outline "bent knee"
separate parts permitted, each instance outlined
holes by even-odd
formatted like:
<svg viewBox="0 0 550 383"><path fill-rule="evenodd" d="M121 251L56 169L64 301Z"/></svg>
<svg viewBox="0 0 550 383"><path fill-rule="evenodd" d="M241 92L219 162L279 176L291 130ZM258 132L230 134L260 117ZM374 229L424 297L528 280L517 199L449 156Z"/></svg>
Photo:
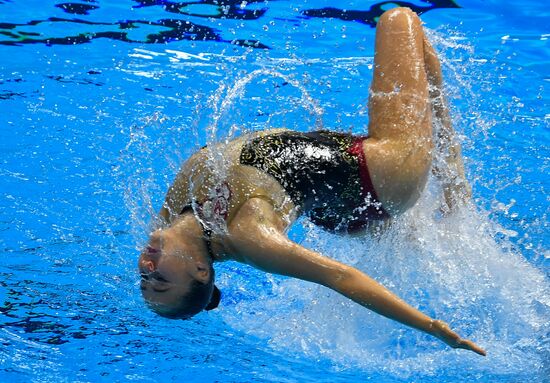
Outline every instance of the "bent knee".
<svg viewBox="0 0 550 383"><path fill-rule="evenodd" d="M409 8L405 7L397 7L389 10L383 13L378 22L378 28L387 28L393 31L410 31L411 27L417 27L421 25L418 15Z"/></svg>

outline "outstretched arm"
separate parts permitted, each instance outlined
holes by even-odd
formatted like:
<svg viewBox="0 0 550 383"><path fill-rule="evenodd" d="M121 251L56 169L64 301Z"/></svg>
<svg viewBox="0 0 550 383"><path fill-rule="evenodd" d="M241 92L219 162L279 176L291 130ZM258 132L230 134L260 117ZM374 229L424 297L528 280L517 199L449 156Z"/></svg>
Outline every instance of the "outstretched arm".
<svg viewBox="0 0 550 383"><path fill-rule="evenodd" d="M265 200L254 198L243 205L233 220L230 226L232 253L239 254L238 259L264 271L294 277L326 286L379 314L430 334L439 338L452 347L471 350L485 356L485 351L470 341L462 339L443 322L434 320L409 305L376 281L360 271L307 249L291 241L283 234L284 224L271 205Z"/></svg>

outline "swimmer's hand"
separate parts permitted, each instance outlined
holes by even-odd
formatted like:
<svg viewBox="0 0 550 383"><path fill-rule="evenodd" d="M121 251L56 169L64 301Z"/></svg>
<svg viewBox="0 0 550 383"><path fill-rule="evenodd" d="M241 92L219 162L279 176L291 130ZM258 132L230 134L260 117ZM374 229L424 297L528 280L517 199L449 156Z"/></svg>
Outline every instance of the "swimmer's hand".
<svg viewBox="0 0 550 383"><path fill-rule="evenodd" d="M473 342L469 340L462 339L458 334L451 330L449 326L445 322L438 320L433 320L430 326L430 333L434 336L440 339L448 345L454 348L460 348L472 351L482 356L486 356L485 350L478 346Z"/></svg>

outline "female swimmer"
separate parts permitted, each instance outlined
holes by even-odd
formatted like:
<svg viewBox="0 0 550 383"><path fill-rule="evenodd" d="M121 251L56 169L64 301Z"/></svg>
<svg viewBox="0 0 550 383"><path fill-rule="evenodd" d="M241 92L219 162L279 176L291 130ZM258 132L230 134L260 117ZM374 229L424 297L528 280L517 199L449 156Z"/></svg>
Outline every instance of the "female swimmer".
<svg viewBox="0 0 550 383"><path fill-rule="evenodd" d="M382 315L437 337L452 347L468 349L485 356L485 351L471 341L462 339L442 321L432 319L409 305L362 272L298 245L287 238L285 232L299 214L305 214L316 224L332 232L354 233L399 215L416 203L431 170L444 181L445 197L449 210L470 194L464 174L459 145L455 142L449 117L441 91L442 81L439 61L424 33L419 18L409 8L398 8L385 12L379 20L376 32L374 76L369 99L369 120L368 137L325 131L302 133L286 130L271 130L245 135L227 144L203 149L192 156L183 166L169 190L160 213L166 227L154 232L139 259L142 293L151 308L161 315L171 318L188 318L203 310L217 307L221 294L214 284L213 262L235 260L265 271L297 278L323 285ZM443 177L439 168L432 169L433 142L448 146L447 161L454 174L453 178ZM212 153L222 154L225 172L222 183L215 173L211 162ZM432 124L437 119L443 127L434 141Z"/></svg>

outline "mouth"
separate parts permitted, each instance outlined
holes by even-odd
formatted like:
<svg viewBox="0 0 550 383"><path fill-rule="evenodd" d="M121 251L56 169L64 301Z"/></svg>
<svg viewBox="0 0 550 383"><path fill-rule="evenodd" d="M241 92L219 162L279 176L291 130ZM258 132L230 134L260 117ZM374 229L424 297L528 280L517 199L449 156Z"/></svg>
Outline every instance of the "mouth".
<svg viewBox="0 0 550 383"><path fill-rule="evenodd" d="M145 253L154 254L158 254L160 251L159 250L154 248L150 246L147 246L145 250L147 252Z"/></svg>

